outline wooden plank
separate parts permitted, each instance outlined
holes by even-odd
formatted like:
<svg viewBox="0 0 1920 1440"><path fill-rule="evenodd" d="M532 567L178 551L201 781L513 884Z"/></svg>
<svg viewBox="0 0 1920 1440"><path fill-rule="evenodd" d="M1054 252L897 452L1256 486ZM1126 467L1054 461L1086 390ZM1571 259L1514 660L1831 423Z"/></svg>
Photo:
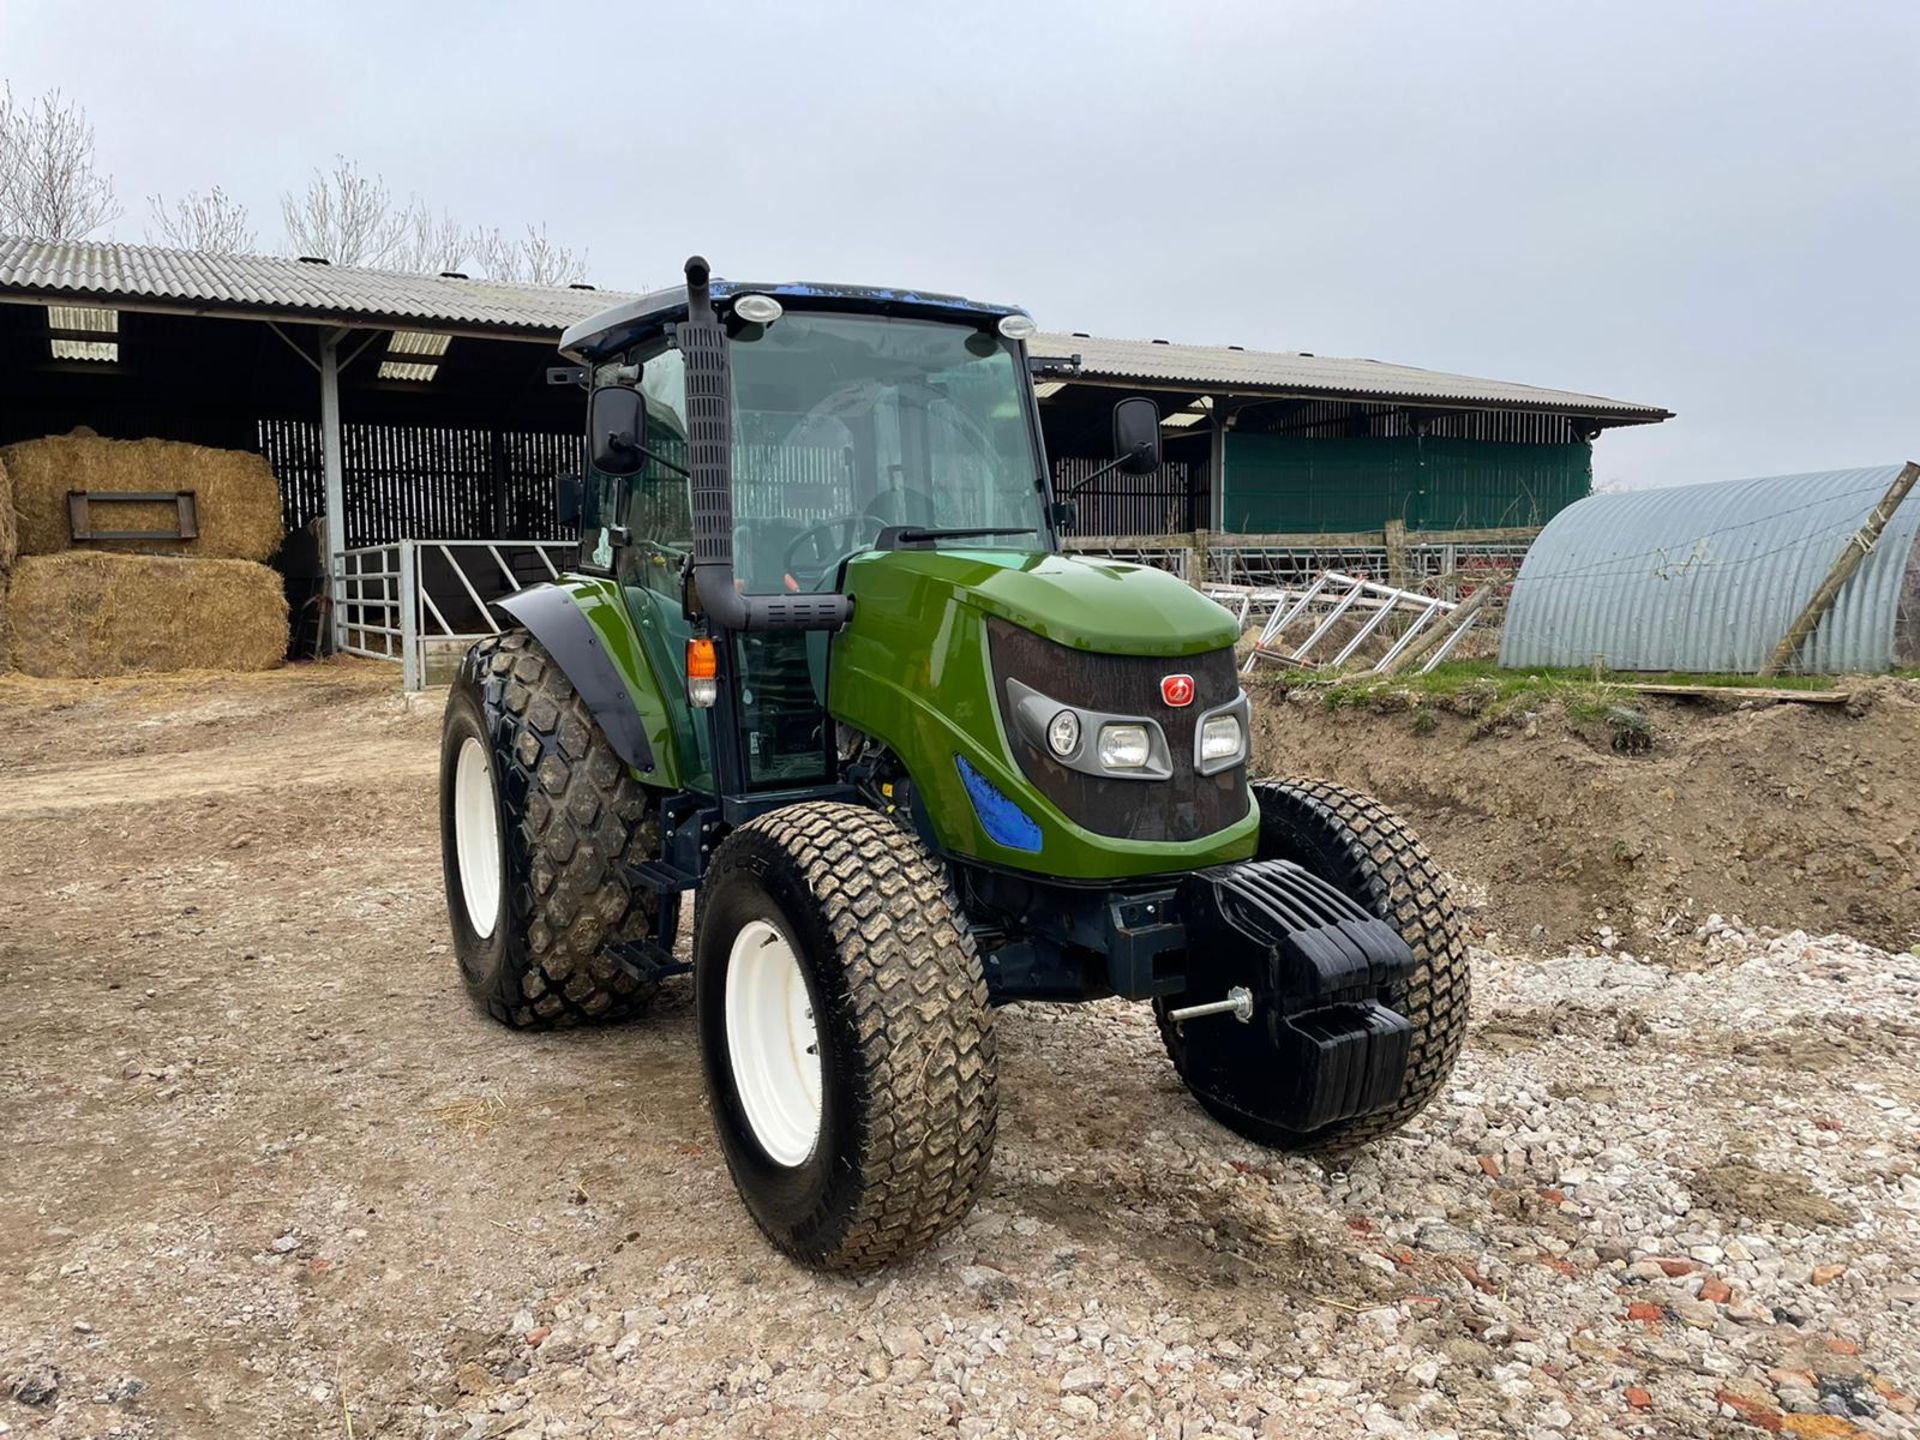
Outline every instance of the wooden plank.
<svg viewBox="0 0 1920 1440"><path fill-rule="evenodd" d="M1903 466L1879 503L1873 508L1860 530L1848 537L1824 582L1789 628L1758 675L1765 679L1779 674L1791 664L1801 646L1835 602L1841 590L1874 546L1889 520L1920 478L1920 464L1910 461Z"/></svg>
<svg viewBox="0 0 1920 1440"><path fill-rule="evenodd" d="M1725 686L1643 683L1630 683L1620 687L1638 693L1678 697L1764 700L1818 704L1843 704L1852 698L1852 690L1806 690L1776 687L1750 686Z"/></svg>

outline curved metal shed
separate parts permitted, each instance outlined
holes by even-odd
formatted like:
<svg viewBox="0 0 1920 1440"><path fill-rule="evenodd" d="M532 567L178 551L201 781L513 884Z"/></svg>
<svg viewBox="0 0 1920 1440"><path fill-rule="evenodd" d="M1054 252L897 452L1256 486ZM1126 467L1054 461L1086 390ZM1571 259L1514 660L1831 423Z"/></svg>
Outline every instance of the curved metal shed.
<svg viewBox="0 0 1920 1440"><path fill-rule="evenodd" d="M1504 667L1590 664L1597 654L1608 668L1635 671L1750 672L1758 670L1830 571L1848 535L1859 529L1899 472L1897 465L1592 496L1565 509L1546 526L1525 558L1508 606L1500 654ZM1799 652L1797 670L1824 672L1867 672L1920 663L1920 496L1912 496L1894 512L1882 535Z"/></svg>

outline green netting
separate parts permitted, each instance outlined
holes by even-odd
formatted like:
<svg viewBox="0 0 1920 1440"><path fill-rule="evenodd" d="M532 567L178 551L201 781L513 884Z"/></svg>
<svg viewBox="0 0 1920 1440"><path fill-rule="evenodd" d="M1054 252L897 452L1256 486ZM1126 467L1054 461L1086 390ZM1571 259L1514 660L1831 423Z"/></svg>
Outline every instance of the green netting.
<svg viewBox="0 0 1920 1440"><path fill-rule="evenodd" d="M1230 434L1227 441L1225 484L1225 530L1243 533L1379 531L1389 519L1400 518L1411 531L1539 525L1592 490L1591 451L1587 443L1525 444L1427 437L1326 439Z"/></svg>

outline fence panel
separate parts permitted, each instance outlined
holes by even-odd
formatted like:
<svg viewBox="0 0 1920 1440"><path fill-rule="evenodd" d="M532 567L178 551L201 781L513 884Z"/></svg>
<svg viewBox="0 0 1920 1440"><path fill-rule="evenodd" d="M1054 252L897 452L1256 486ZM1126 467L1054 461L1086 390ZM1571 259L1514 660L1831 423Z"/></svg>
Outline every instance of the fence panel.
<svg viewBox="0 0 1920 1440"><path fill-rule="evenodd" d="M348 424L341 427L346 544L357 549L404 539L537 539L556 532L555 481L559 475L585 473L584 441L580 433L519 432L440 426ZM319 424L305 421L265 420L258 423L259 446L280 479L284 523L289 530L304 526L326 509Z"/></svg>
<svg viewBox="0 0 1920 1440"><path fill-rule="evenodd" d="M1195 525L1196 506L1192 473L1186 462L1168 461L1152 474L1132 475L1116 470L1074 493L1072 498L1078 513L1074 531L1081 535L1164 535L1191 531ZM1061 494L1100 468L1107 461L1066 456L1053 462L1054 493Z"/></svg>

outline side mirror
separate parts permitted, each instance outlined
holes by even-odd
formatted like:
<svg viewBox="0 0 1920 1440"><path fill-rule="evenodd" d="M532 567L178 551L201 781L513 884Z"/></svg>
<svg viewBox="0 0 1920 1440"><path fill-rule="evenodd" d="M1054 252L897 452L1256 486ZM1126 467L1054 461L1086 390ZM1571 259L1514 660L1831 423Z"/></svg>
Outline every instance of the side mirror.
<svg viewBox="0 0 1920 1440"><path fill-rule="evenodd" d="M1148 397L1130 397L1118 401L1113 410L1113 454L1121 470L1133 474L1153 473L1161 465L1159 415L1157 404Z"/></svg>
<svg viewBox="0 0 1920 1440"><path fill-rule="evenodd" d="M615 385L596 388L589 397L588 448L592 467L606 474L623 477L636 474L645 464L646 411L643 396L636 389Z"/></svg>
<svg viewBox="0 0 1920 1440"><path fill-rule="evenodd" d="M580 476L572 474L562 474L555 478L555 521L558 526L568 529L576 528L580 524L582 512L583 488Z"/></svg>

